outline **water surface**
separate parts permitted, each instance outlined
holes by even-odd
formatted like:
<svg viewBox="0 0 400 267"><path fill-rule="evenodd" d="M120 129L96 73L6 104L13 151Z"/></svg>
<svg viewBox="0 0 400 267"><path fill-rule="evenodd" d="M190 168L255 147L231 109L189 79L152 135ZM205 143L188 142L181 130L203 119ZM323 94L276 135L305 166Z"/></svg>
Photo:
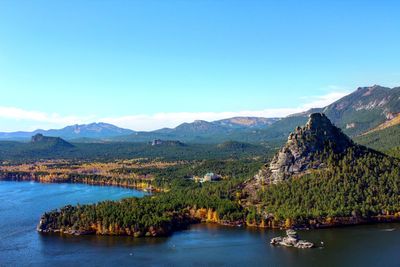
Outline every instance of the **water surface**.
<svg viewBox="0 0 400 267"><path fill-rule="evenodd" d="M194 225L190 229L176 233L168 238L143 238L95 236L62 237L56 234L50 235L41 235L36 232L35 228L40 216L44 212L67 204L88 203L109 199L118 199L131 196L143 196L142 192L124 188L94 186L74 184L44 184L24 182L0 182L0 266L76 266L80 265L93 266L264 266L400 266L400 224L382 224L310 231L300 231L302 238L315 242L324 241L325 248L302 250L291 248L272 247L267 242L270 238L284 233L279 231L233 228L214 225Z"/></svg>

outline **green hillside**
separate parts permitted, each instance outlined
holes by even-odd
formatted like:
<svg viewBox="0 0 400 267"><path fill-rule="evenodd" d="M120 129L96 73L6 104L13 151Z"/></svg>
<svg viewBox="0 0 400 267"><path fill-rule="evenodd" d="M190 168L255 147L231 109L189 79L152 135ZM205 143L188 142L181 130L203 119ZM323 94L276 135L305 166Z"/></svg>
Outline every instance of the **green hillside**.
<svg viewBox="0 0 400 267"><path fill-rule="evenodd" d="M353 139L358 143L367 146L380 151L385 151L390 150L396 147L400 147L400 125L396 125L382 130L372 132L367 134L356 137Z"/></svg>

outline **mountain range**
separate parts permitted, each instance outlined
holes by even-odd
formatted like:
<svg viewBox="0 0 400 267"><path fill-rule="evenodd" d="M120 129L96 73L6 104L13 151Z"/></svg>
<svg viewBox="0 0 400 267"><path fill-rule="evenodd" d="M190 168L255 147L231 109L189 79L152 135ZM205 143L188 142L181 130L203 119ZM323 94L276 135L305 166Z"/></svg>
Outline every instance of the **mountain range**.
<svg viewBox="0 0 400 267"><path fill-rule="evenodd" d="M313 112L322 112L337 126L343 129L343 130L347 135L354 136L361 134L373 128L386 121L394 118L400 111L400 87L390 88L375 85L370 87L359 87L356 91L321 109L316 109L306 112L309 114Z"/></svg>
<svg viewBox="0 0 400 267"><path fill-rule="evenodd" d="M30 132L26 131L10 132L0 132L0 140L21 140L27 141L33 136L37 134L42 134L48 136L58 137L69 140L84 138L92 138L94 139L99 138L112 137L124 135L128 135L134 133L134 131L127 129L120 128L114 125L100 122L101 123L94 123L68 126L61 129L54 129L46 130L38 129L34 131Z"/></svg>
<svg viewBox="0 0 400 267"><path fill-rule="evenodd" d="M193 141L197 139L205 139L206 142L210 137L237 132L249 129L261 129L269 126L279 120L279 118L242 117L241 117L235 117L231 118L209 122L201 120L197 120L192 123L184 123L174 128L165 128L149 132L141 131L135 131L118 127L107 123L95 123L69 126L59 129L44 130L40 129L30 132L0 132L0 140L17 141L28 141L33 135L40 134L57 137L76 142L122 141L141 142L147 142L156 139L172 139L186 141Z"/></svg>
<svg viewBox="0 0 400 267"><path fill-rule="evenodd" d="M369 87L359 87L357 90L327 106L322 108L314 108L302 113L294 114L280 120L258 133L259 136L263 136L264 140L272 140L276 139L284 141L287 135L296 127L306 123L310 114L315 113L324 113L330 120L333 124L342 129L345 134L355 138L377 127L382 124L386 124L393 125L388 122L396 118L400 112L400 87L391 88L376 85Z"/></svg>
<svg viewBox="0 0 400 267"><path fill-rule="evenodd" d="M400 87L390 88L375 85L368 87L360 87L348 95L323 108L314 108L304 112L281 118L237 117L209 122L202 120L198 120L191 123L184 123L174 128L165 128L153 131L136 131L125 129L106 123L96 123L68 126L62 129L40 130L29 132L0 133L0 140L10 140L27 141L34 135L39 133L49 136L53 136L76 142L148 142L155 139L170 140L178 140L182 142L203 143L218 143L231 140L254 143L277 141L282 142L294 128L307 122L309 114L317 112L324 113L335 125L342 129L345 134L354 137L367 133L382 124L393 125L389 121L397 117L400 112Z"/></svg>

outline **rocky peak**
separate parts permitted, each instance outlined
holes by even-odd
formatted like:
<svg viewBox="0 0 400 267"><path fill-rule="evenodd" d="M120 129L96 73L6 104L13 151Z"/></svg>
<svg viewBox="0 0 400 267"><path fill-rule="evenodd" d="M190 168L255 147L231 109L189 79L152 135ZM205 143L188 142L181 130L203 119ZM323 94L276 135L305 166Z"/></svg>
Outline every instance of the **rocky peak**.
<svg viewBox="0 0 400 267"><path fill-rule="evenodd" d="M31 142L31 143L35 143L43 141L45 138L46 137L42 136L44 135L39 133L37 134L33 136L32 135Z"/></svg>
<svg viewBox="0 0 400 267"><path fill-rule="evenodd" d="M274 157L269 165L265 166L255 178L265 183L277 183L297 174L303 173L309 169L313 169L323 167L324 163L321 157L328 152L338 153L342 153L349 147L354 145L351 139L341 132L341 130L332 124L330 120L322 113L314 113L309 116L308 121L304 127L297 127L289 136L287 142Z"/></svg>
<svg viewBox="0 0 400 267"><path fill-rule="evenodd" d="M54 137L46 136L40 133L39 133L31 137L31 144L35 146L35 147L48 148L69 148L73 147L73 145L58 137Z"/></svg>

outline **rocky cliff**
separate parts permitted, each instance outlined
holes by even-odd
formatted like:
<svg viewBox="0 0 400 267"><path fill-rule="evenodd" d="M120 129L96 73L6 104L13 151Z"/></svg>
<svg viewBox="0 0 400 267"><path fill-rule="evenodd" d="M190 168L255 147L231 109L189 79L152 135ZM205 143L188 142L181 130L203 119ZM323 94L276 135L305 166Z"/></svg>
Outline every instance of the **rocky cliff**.
<svg viewBox="0 0 400 267"><path fill-rule="evenodd" d="M52 149L65 148L73 148L74 146L70 143L58 137L55 137L45 136L41 134L37 134L33 136L32 136L30 144L33 148L41 148L46 149L50 148Z"/></svg>
<svg viewBox="0 0 400 267"><path fill-rule="evenodd" d="M261 169L255 177L255 181L260 184L275 184L287 179L295 175L299 175L306 172L310 169L324 168L324 158L329 156L330 153L343 153L346 149L355 145L350 138L343 134L341 130L332 124L330 120L322 113L314 113L309 116L308 121L304 127L298 127L290 134L286 143L273 158L271 162Z"/></svg>

